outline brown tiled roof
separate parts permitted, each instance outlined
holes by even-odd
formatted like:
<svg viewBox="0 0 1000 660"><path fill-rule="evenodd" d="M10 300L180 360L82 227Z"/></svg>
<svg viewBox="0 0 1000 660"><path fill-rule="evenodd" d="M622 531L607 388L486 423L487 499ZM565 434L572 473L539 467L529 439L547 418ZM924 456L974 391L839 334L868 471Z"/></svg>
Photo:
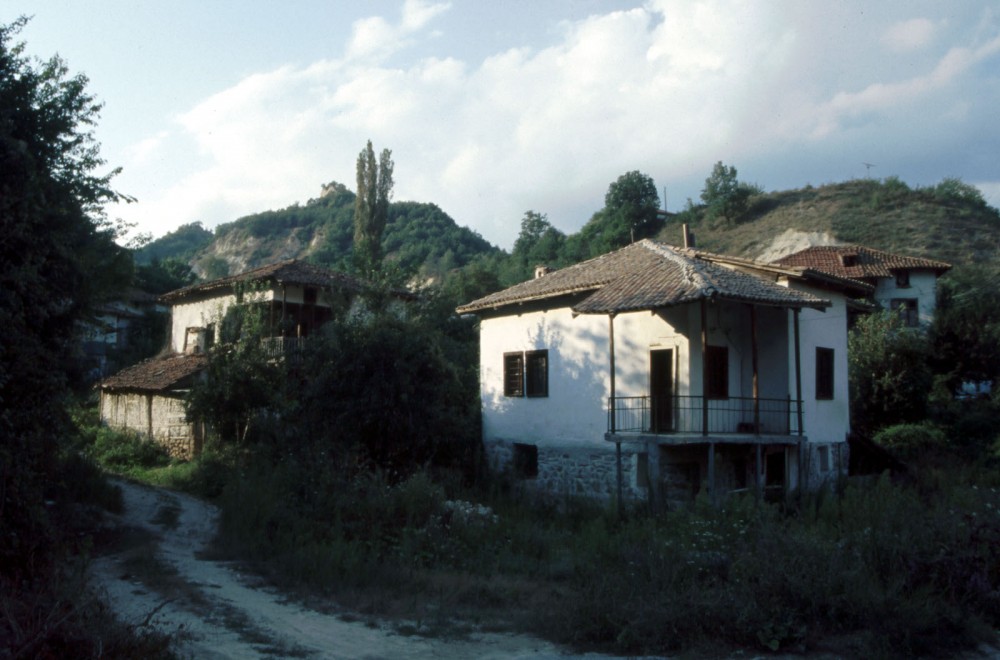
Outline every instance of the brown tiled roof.
<svg viewBox="0 0 1000 660"><path fill-rule="evenodd" d="M127 368L103 380L100 384L101 389L112 390L160 391L168 390L181 385L184 380L204 369L209 362L206 354L171 354L149 359Z"/></svg>
<svg viewBox="0 0 1000 660"><path fill-rule="evenodd" d="M779 259L773 263L784 265L810 268L836 276L855 279L886 278L894 277L896 271L907 270L930 270L939 275L951 268L950 264L941 261L895 254L857 245L845 246L814 246ZM855 265L844 265L844 257L853 257Z"/></svg>
<svg viewBox="0 0 1000 660"><path fill-rule="evenodd" d="M717 263L726 264L738 268L745 268L762 273L769 273L776 276L783 276L797 279L810 280L814 283L825 285L850 292L866 294L873 292L875 287L871 284L864 281L836 275L809 267L780 264L779 262L765 263L739 257L716 254L698 250L697 253L700 258Z"/></svg>
<svg viewBox="0 0 1000 660"><path fill-rule="evenodd" d="M327 269L295 259L291 259L264 266L235 275L192 285L166 293L159 299L164 302L172 302L194 295L212 292L233 287L236 283L253 282L265 282L332 288L354 292L359 292L365 288L365 283L349 275Z"/></svg>
<svg viewBox="0 0 1000 660"><path fill-rule="evenodd" d="M829 301L767 281L761 278L721 266L701 258L695 250L670 246L648 240L644 240L621 249L514 286L459 307L458 313L469 313L577 293L588 294L571 308L578 313L606 313L644 310L683 304L704 299L714 299L798 308L829 306Z"/></svg>

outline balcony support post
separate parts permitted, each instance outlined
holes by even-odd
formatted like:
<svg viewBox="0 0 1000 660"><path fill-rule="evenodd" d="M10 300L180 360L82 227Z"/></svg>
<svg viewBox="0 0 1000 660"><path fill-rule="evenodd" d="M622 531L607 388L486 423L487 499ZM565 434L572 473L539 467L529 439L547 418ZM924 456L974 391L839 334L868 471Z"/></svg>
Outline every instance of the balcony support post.
<svg viewBox="0 0 1000 660"><path fill-rule="evenodd" d="M753 409L753 422L755 435L760 435L760 414L759 391L758 348L758 336L757 311L756 306L751 304L750 307L751 329L752 383Z"/></svg>
<svg viewBox="0 0 1000 660"><path fill-rule="evenodd" d="M797 417L798 435L803 436L802 391L801 358L800 336L799 321L800 309L796 308L793 312L794 350L795 375L796 387L796 403Z"/></svg>
<svg viewBox="0 0 1000 660"><path fill-rule="evenodd" d="M707 362L708 330L707 327L707 303L705 297L700 300L701 361L702 391L702 435L707 436L708 432L709 408L708 409L707 386L708 377Z"/></svg>
<svg viewBox="0 0 1000 660"><path fill-rule="evenodd" d="M609 363L610 377L609 381L610 395L610 433L615 436L616 428L616 385L615 352L614 321L615 314L611 312L608 316L609 324ZM623 486L623 469L622 464L621 441L616 437L616 448L617 506L619 519L624 516Z"/></svg>

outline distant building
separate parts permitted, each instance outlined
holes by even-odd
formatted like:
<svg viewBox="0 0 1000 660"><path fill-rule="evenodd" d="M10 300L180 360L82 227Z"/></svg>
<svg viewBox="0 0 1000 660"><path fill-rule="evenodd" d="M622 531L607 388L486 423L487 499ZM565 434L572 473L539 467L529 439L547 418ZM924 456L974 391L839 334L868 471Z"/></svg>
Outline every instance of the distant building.
<svg viewBox="0 0 1000 660"><path fill-rule="evenodd" d="M231 307L243 301L264 306L267 331L263 340L276 357L295 350L339 311L347 311L367 285L354 277L296 260L288 260L254 269L241 274L185 287L163 295L159 301L170 306L171 324L169 350L164 354L125 369L103 380L99 385L101 394L100 410L102 422L112 427L136 431L163 444L175 456L189 458L199 452L205 433L200 426L186 420L183 401L188 390L208 364L208 352L221 337L221 325Z"/></svg>
<svg viewBox="0 0 1000 660"><path fill-rule="evenodd" d="M885 309L900 310L907 325L913 327L927 327L932 322L936 305L937 278L951 268L950 264L941 261L895 254L856 245L841 246L814 246L779 259L773 262L784 266L807 268L844 278L862 281L875 287L869 298Z"/></svg>

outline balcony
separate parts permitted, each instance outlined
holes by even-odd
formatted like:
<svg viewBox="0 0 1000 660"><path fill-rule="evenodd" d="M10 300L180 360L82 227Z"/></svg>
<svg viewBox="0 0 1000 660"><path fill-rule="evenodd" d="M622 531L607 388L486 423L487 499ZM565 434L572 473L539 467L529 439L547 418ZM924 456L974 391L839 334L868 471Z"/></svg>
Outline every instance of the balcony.
<svg viewBox="0 0 1000 660"><path fill-rule="evenodd" d="M655 397L649 396L615 397L608 402L608 434L699 435L725 435L784 436L801 435L800 418L801 402L790 399L773 399L738 397L720 399L690 396Z"/></svg>
<svg viewBox="0 0 1000 660"><path fill-rule="evenodd" d="M283 358L295 358L299 357L306 344L308 337L269 337L261 339L261 344L267 357L274 359Z"/></svg>

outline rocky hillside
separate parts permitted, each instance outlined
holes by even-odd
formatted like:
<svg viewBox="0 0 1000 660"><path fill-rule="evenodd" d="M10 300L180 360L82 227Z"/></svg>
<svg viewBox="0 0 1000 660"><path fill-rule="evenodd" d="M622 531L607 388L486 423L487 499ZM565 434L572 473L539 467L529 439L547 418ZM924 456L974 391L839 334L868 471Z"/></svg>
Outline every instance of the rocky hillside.
<svg viewBox="0 0 1000 660"><path fill-rule="evenodd" d="M302 205L296 204L284 209L254 214L217 227L213 235L198 224L186 225L146 246L136 258L141 262L154 258L180 258L190 263L198 275L205 278L220 277L284 259L301 258L335 269L346 269L350 263L353 234L353 212L355 195L341 184L334 182L323 186L321 196ZM433 203L397 202L391 205L384 238L385 256L407 270L430 277L464 265L477 256L500 251L472 230L457 225L454 220Z"/></svg>
<svg viewBox="0 0 1000 660"><path fill-rule="evenodd" d="M752 198L746 214L736 223L722 217L707 221L697 208L675 216L659 236L663 240L677 244L681 239L680 222L689 222L696 236L697 247L711 251L766 260L771 260L811 245L857 243L889 251L944 260L957 266L976 264L1000 265L1000 211L987 205L977 190L955 179L946 179L935 187L912 189L897 179L857 180L797 190L767 193Z"/></svg>

